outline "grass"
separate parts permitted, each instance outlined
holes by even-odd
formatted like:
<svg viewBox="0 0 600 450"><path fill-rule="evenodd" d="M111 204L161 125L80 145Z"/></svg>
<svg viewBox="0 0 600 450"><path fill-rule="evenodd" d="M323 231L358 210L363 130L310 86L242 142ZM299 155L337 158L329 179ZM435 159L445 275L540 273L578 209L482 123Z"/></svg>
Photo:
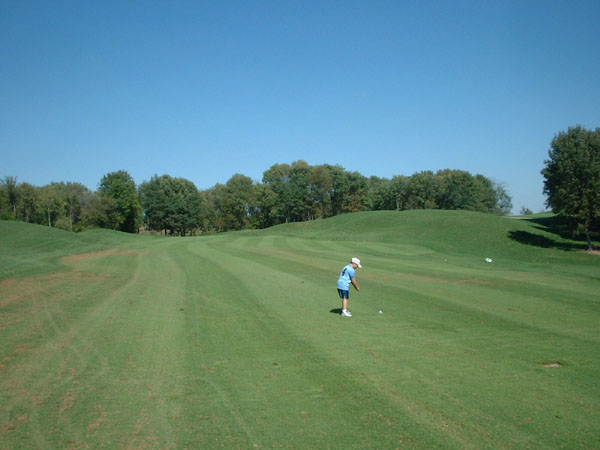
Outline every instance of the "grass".
<svg viewBox="0 0 600 450"><path fill-rule="evenodd" d="M0 448L477 448L598 448L600 444L600 299L600 257L579 251L583 243L563 238L543 221L509 219L467 212L413 211L352 214L325 220L215 236L191 238L142 237L104 231L73 234L26 224L0 221ZM354 255L364 262L357 275L362 292L350 294L351 319L340 319L334 284L339 270Z"/></svg>

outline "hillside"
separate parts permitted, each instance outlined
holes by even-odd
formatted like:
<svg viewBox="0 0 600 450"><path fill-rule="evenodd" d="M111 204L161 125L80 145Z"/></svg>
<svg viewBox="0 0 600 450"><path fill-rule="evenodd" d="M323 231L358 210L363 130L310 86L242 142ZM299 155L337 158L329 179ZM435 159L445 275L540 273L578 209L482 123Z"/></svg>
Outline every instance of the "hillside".
<svg viewBox="0 0 600 450"><path fill-rule="evenodd" d="M384 252L387 246L408 255L428 253L446 257L451 256L471 257L479 262L487 257L497 262L522 261L545 263L568 263L574 259L581 263L597 266L597 259L581 251L586 247L584 242L565 239L554 232L551 217L518 219L465 211L415 210L402 212L390 211L366 212L342 215L322 220L278 225L267 229L228 233L219 235L223 240L233 239L237 236L283 236L315 240L363 243L362 249L368 253ZM0 221L0 265L0 278L35 271L51 271L59 257L72 253L100 250L117 247L142 247L148 239L162 239L157 236L143 236L98 229L77 234L43 226L10 221ZM17 251L20 257L12 258Z"/></svg>
<svg viewBox="0 0 600 450"><path fill-rule="evenodd" d="M47 273L56 271L58 262L61 257L72 254L103 250L118 247L139 247L147 237L118 232L110 230L92 230L77 234L59 229L45 226L13 221L0 221L0 279L17 276Z"/></svg>
<svg viewBox="0 0 600 450"><path fill-rule="evenodd" d="M516 259L527 261L540 261L547 257L558 259L582 258L580 251L586 248L585 242L566 239L553 232L552 219L545 216L543 220L536 220L535 216L528 219L519 219L465 211L414 210L401 212L391 211L367 212L342 215L325 220L279 225L264 231L267 233L321 240L382 243L391 245L418 246L440 254L470 255L481 258L489 257L493 258Z"/></svg>

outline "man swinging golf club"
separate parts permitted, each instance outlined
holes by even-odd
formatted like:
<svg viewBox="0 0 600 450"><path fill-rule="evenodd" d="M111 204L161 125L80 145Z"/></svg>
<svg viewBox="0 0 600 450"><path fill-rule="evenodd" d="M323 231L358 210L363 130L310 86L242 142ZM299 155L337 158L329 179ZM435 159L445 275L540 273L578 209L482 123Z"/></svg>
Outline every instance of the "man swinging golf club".
<svg viewBox="0 0 600 450"><path fill-rule="evenodd" d="M339 296L342 300L342 308L341 317L349 317L353 316L347 308L349 299L349 287L351 283L357 291L361 291L355 279L355 270L357 267L362 268L359 259L354 257L349 264L342 268L337 284L337 288Z"/></svg>

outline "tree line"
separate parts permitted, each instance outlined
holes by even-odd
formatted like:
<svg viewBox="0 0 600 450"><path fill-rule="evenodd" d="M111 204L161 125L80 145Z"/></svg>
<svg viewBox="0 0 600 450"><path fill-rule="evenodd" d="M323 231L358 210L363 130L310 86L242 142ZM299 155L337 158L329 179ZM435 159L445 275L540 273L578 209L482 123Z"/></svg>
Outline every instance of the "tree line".
<svg viewBox="0 0 600 450"><path fill-rule="evenodd" d="M98 227L130 232L144 230L183 235L267 227L281 223L320 219L350 212L370 210L459 209L506 215L512 208L511 199L502 185L493 182L482 175L474 175L462 170L421 171L410 176L395 176L389 179L372 176L368 178L357 172L350 172L338 165L327 164L312 166L301 160L289 164L275 164L263 173L262 182L255 182L245 175L235 174L224 184L218 184L206 190L199 190L191 181L166 175L157 175L137 186L125 170L104 175L95 193L80 183L60 182L37 187L9 176L0 179L0 219L25 221L75 231ZM547 205L568 224L573 236L584 235L591 251L593 239L600 228L600 129L588 130L579 125L554 135L542 172Z"/></svg>
<svg viewBox="0 0 600 450"><path fill-rule="evenodd" d="M304 161L296 161L290 164L275 164L263 173L262 182L256 182L243 174L235 174L224 184L219 183L209 189L201 190L188 180L167 175L155 175L137 186L129 173L123 170L106 174L101 180L95 193L78 182L55 182L42 187L37 187L25 182L18 183L17 178L7 176L0 180L0 218L24 221L75 231L98 227L136 233L140 229L174 235L188 235L237 230L263 228L283 223L321 219L345 213L373 210L441 209L477 211L502 215L508 214L512 208L511 199L502 185L494 182L482 175L474 175L462 170L421 171L410 176L397 175L390 179L373 176L366 177L357 172L349 172L339 165L327 164L312 166Z"/></svg>

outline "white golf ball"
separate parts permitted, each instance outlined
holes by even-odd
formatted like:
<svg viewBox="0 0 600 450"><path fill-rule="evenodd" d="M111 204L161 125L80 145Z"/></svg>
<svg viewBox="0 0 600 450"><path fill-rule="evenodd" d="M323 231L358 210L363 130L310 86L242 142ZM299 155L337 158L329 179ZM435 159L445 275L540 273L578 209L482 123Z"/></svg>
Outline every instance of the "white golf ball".
<svg viewBox="0 0 600 450"><path fill-rule="evenodd" d="M383 314L384 313L380 310L379 309L379 314Z"/></svg>

